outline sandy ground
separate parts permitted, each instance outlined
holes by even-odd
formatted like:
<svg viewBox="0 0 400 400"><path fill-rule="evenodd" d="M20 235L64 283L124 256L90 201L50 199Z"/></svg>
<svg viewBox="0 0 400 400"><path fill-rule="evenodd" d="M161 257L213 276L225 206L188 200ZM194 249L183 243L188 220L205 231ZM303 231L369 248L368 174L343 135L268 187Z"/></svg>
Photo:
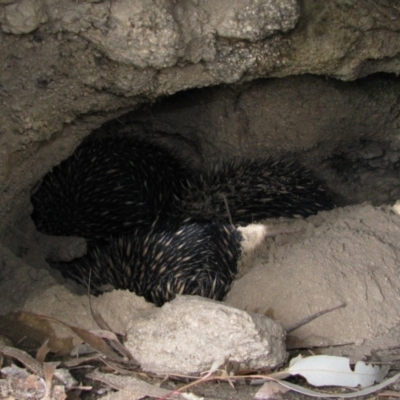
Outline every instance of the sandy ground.
<svg viewBox="0 0 400 400"><path fill-rule="evenodd" d="M240 265L242 276L236 280L225 302L238 308L261 313L280 321L289 331L288 347L320 347L323 353L346 354L358 359L368 356L371 350L397 345L400 332L400 283L398 277L400 245L400 217L391 206L378 208L365 204L341 208L302 220L271 221L244 229L247 240ZM1 310L2 315L21 309L47 315L51 315L82 328L94 328L85 291L72 282L64 280L57 271L50 270L44 261L47 251L30 221L23 227L28 236L23 237L16 231L14 239L10 237L9 248L1 247L2 273L0 284ZM123 332L125 324L134 315L154 307L132 294L120 290L93 300L96 309L116 331ZM311 315L339 305L343 307L327 313L295 330L295 325ZM65 331L61 335L71 335Z"/></svg>
<svg viewBox="0 0 400 400"><path fill-rule="evenodd" d="M374 349L397 345L400 319L399 247L400 231L400 218L392 207L376 208L366 204L333 210L308 219L308 225L303 233L279 236L271 240L267 252L265 245L259 247L260 256L253 260L253 269L235 283L226 300L227 303L243 309L256 310L282 322L289 331L299 322L318 312L342 305L339 309L326 314L289 333L288 347L329 347L321 350L325 353L350 355L360 359Z"/></svg>

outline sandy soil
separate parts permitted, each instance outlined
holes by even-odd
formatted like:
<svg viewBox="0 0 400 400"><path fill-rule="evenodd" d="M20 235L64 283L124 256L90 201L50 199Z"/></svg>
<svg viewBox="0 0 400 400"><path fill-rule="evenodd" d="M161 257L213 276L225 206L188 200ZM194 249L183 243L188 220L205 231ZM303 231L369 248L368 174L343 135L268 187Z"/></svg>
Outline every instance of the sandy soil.
<svg viewBox="0 0 400 400"><path fill-rule="evenodd" d="M378 208L365 204L335 209L304 220L284 221L272 221L244 228L246 239L240 267L243 275L236 280L226 300L227 304L243 309L264 314L283 323L289 333L288 347L320 347L323 353L345 354L358 358L368 356L371 350L396 345L400 323L400 283L398 279L398 254L400 250L400 218L393 207ZM48 268L44 260L47 250L28 220L24 229L31 225L30 240L26 239L26 247L12 250L2 247L1 258L3 266L0 286L2 314L23 309L37 313L54 316L83 328L93 328L95 324L90 316L87 297L84 290L71 281L65 281L58 272ZM94 300L97 312L105 316L110 326L114 326L122 333L125 325L134 314L153 306L145 302L136 300L136 296L122 291L117 291ZM311 315L340 305L344 307L328 313L294 330L295 325Z"/></svg>

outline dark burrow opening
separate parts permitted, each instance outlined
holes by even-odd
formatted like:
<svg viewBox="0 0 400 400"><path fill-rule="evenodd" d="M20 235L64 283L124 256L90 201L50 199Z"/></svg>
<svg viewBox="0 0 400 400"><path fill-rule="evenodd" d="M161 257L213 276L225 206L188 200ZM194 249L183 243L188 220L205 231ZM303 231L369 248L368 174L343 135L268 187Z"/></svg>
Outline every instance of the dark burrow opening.
<svg viewBox="0 0 400 400"><path fill-rule="evenodd" d="M375 205L390 204L398 200L400 193L398 179L400 168L399 116L400 108L398 95L400 88L400 80L392 74L379 73L353 82L344 82L310 75L291 77L283 79L256 80L246 84L187 90L168 97L158 99L152 104L144 104L138 109L106 123L93 133L97 135L111 135L120 132L154 140L174 150L194 168L201 169L220 159L271 157L275 159L293 160L310 169L335 196L335 203L341 206L368 201Z"/></svg>

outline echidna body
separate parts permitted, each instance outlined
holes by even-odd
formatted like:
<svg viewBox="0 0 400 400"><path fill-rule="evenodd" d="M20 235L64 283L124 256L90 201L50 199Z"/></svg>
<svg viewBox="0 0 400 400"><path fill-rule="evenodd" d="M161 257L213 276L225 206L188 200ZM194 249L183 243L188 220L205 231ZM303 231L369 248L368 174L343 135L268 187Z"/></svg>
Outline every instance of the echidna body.
<svg viewBox="0 0 400 400"><path fill-rule="evenodd" d="M89 240L98 239L106 239L113 235L131 232L137 226L150 226L157 217L166 217L173 207L175 202L181 196L183 183L187 178L188 168L169 151L155 144L133 138L124 138L117 137L85 141L73 154L45 176L40 186L31 199L34 209L32 216L38 230L49 235L72 236L80 236Z"/></svg>
<svg viewBox="0 0 400 400"><path fill-rule="evenodd" d="M267 218L284 217L305 217L315 214L319 211L332 209L334 205L332 197L310 171L292 162L278 161L268 158L251 160L247 159L233 160L220 162L205 172L192 176L190 184L186 188L186 192L179 204L182 208L181 214L195 218L206 218L214 220L229 221L229 215L235 225L244 225Z"/></svg>
<svg viewBox="0 0 400 400"><path fill-rule="evenodd" d="M155 222L150 229L143 227L135 229L133 232L113 238L107 243L90 248L87 255L70 263L59 263L58 267L64 275L90 286L95 293L101 293L103 285L110 285L117 289L128 289L158 305L171 300L178 294L187 294L198 295L218 300L223 300L237 272L237 263L241 250L241 233L230 225L203 221L185 221L180 224L172 222L162 224Z"/></svg>

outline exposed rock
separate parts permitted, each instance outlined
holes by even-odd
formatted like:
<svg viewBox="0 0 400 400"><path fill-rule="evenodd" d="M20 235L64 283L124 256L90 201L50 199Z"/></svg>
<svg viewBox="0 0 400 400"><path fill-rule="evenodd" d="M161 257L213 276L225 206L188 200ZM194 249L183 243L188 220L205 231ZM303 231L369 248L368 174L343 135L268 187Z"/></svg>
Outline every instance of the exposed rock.
<svg viewBox="0 0 400 400"><path fill-rule="evenodd" d="M260 40L278 31L286 31L293 28L299 16L299 9L296 0L287 0L283 1L269 0L256 1L252 0L221 1L217 3L209 0L201 2L191 1L172 3L167 0L156 2L149 0L121 0L110 5L106 31L97 26L93 29L88 29L84 36L94 43L112 59L119 62L128 63L140 68L152 67L158 69L174 66L179 59L186 59L196 63L202 60L210 62L214 60L217 55L216 47L217 37L241 40ZM89 13L85 12L85 18L90 18Z"/></svg>
<svg viewBox="0 0 400 400"><path fill-rule="evenodd" d="M0 22L1 24L1 29L5 32L15 34L20 34L32 32L34 30L42 23L47 22L47 17L45 9L45 4L43 0L21 0L16 3L11 2L11 4L2 2L4 4L8 4L4 9L4 13Z"/></svg>
<svg viewBox="0 0 400 400"><path fill-rule="evenodd" d="M285 332L279 323L261 315L252 314L227 306L215 301L195 296L178 296L176 299L160 308L154 309L145 315L132 320L128 332L128 339L125 344L141 365L144 370L162 374L196 374L209 370L215 361L221 360L239 362L241 368L260 368L264 367L273 368L281 364L286 360L285 342Z"/></svg>
<svg viewBox="0 0 400 400"><path fill-rule="evenodd" d="M116 2L112 2L109 11L107 31L97 28L88 30L85 37L95 43L110 59L124 63L128 63L140 68L152 67L158 69L170 67L176 64L179 55L180 39L179 28L171 12L169 1L155 2L148 0L121 0Z"/></svg>
<svg viewBox="0 0 400 400"><path fill-rule="evenodd" d="M155 308L153 304L147 302L142 298L129 291L116 290L98 297L91 297L91 307L89 301L88 297L84 290L79 294L73 293L70 289L75 287L72 281L69 288L57 285L53 281L53 285L44 289L40 294L34 294L28 298L25 305L18 307L26 311L55 318L70 325L89 330L99 328L92 315L90 307L98 314L114 332L122 334L126 333L131 320ZM51 338L67 338L71 341L71 345L77 345L81 343L83 339L77 337L69 328L55 321L48 320L54 330L54 334ZM46 281L50 281L51 277L47 277Z"/></svg>
<svg viewBox="0 0 400 400"><path fill-rule="evenodd" d="M216 3L211 0L207 0L205 8L208 12L211 28L221 37L236 39L246 39L252 41L263 39L277 31L281 31L285 32L294 28L296 22L299 16L299 8L296 0L287 1L271 0L264 1L252 0L245 2L237 0L226 2L223 1Z"/></svg>

